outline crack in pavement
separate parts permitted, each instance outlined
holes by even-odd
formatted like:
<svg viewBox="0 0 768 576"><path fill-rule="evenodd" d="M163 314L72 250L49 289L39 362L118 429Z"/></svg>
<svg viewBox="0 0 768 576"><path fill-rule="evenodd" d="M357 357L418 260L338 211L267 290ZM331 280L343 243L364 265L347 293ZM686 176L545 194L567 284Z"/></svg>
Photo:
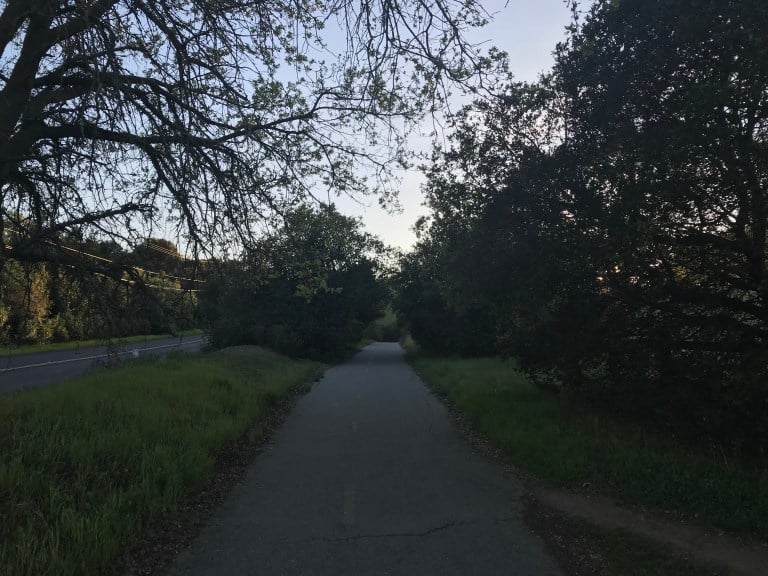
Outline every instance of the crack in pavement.
<svg viewBox="0 0 768 576"><path fill-rule="evenodd" d="M323 537L319 536L296 540L286 540L279 542L282 544L299 544L316 542L335 543L349 543L364 540L382 539L391 538L419 538L426 537L439 532L451 529L456 528L479 524L487 521L486 520L464 521L456 521L454 520L433 528L418 532L398 532L375 534L362 534L343 537ZM502 523L517 522L519 518L510 517L506 518L495 518L489 521L498 524Z"/></svg>

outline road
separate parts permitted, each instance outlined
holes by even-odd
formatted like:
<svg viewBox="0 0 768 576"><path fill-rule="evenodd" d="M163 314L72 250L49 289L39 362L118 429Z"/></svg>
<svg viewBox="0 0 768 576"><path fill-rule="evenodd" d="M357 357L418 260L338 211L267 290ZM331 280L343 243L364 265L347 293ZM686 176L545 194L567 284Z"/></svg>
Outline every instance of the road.
<svg viewBox="0 0 768 576"><path fill-rule="evenodd" d="M560 573L538 539L527 530L521 521L521 485L500 467L475 454L456 429L443 405L433 397L406 363L399 345L378 343L368 347L349 362L330 369L309 394L301 398L264 453L260 455L204 532L177 558L170 571L170 576L247 575L441 575L554 575Z"/></svg>
<svg viewBox="0 0 768 576"><path fill-rule="evenodd" d="M7 393L24 388L42 387L58 383L83 374L95 365L102 364L115 358L115 354L110 354L106 346L100 346L53 352L45 352L12 356L0 356L0 394ZM137 356L165 354L175 351L198 352L204 343L204 336L196 335L153 340L119 345L117 349L117 358L125 359Z"/></svg>

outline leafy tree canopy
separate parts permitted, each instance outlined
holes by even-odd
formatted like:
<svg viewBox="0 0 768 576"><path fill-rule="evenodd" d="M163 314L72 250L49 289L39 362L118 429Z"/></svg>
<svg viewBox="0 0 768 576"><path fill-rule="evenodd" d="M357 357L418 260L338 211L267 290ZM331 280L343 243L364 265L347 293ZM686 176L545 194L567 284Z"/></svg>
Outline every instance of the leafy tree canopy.
<svg viewBox="0 0 768 576"><path fill-rule="evenodd" d="M152 234L153 225L170 217L198 250L211 252L231 244L248 244L266 218L320 192L351 193L374 190L386 197L388 168L402 159L403 135L416 119L438 106L449 82L465 82L480 64L473 49L462 40L465 28L483 23L482 10L472 0L374 1L112 0L6 0L0 9L0 228L9 225L30 241L12 255L23 259L34 244L58 241L59 233L81 231L129 241Z"/></svg>
<svg viewBox="0 0 768 576"><path fill-rule="evenodd" d="M768 189L768 42L768 4L760 1L598 0L556 51L556 68L533 86L509 81L495 98L477 102L456 118L449 148L436 151L425 188L432 215L421 223L422 238L415 252L403 261L399 309L421 345L470 353L499 353L517 356L538 381L590 394L636 415L657 419L667 425L765 449L765 411L768 401L768 259L766 196Z"/></svg>

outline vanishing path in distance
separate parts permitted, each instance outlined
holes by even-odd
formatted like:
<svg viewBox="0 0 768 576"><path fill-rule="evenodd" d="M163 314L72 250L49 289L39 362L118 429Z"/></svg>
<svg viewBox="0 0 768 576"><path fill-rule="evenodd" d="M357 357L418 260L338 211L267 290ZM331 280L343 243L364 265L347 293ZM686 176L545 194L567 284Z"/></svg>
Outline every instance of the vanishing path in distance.
<svg viewBox="0 0 768 576"><path fill-rule="evenodd" d="M23 388L42 387L58 383L83 374L95 365L102 364L115 357L123 359L137 356L166 354L174 351L199 352L204 343L204 337L200 335L176 337L148 341L118 344L112 352L105 346L89 347L63 351L34 353L14 356L0 356L0 394L7 393Z"/></svg>
<svg viewBox="0 0 768 576"><path fill-rule="evenodd" d="M475 454L456 429L444 406L428 391L407 363L398 344L379 343L369 346L351 360L330 370L297 405L205 530L176 560L170 571L171 576L246 575L399 575L408 576L491 575L544 576L560 573L538 539L522 525L521 484L500 467Z"/></svg>

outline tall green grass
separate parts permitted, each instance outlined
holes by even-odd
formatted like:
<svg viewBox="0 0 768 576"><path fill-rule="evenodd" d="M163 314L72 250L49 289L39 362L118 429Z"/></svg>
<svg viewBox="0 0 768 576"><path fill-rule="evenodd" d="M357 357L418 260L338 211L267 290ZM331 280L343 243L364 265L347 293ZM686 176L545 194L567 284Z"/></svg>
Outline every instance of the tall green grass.
<svg viewBox="0 0 768 576"><path fill-rule="evenodd" d="M262 351L256 354L211 354L200 356L178 355L136 363L116 369L98 371L78 380L45 389L27 391L3 398L0 407L0 574L65 576L101 573L147 523L175 511L184 497L202 487L214 471L217 452L243 434L282 394L316 370L315 366Z"/></svg>
<svg viewBox="0 0 768 576"><path fill-rule="evenodd" d="M768 470L745 466L735 460L716 456L705 450L690 451L671 440L639 426L610 419L574 406L567 398L554 396L535 387L519 370L514 361L495 359L469 359L428 357L416 354L411 357L417 370L427 382L465 414L474 428L501 446L517 466L556 486L581 489L586 483L627 503L674 510L695 521L716 526L729 531L764 538L768 537Z"/></svg>

